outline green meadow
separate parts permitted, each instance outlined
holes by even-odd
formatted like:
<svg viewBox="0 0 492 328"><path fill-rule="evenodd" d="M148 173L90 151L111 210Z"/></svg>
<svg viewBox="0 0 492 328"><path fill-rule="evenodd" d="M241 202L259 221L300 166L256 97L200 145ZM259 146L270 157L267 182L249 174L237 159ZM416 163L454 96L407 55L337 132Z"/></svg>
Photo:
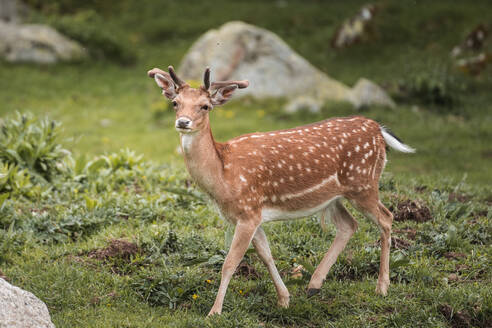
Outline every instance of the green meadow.
<svg viewBox="0 0 492 328"><path fill-rule="evenodd" d="M361 1L328 2L318 1L144 1L126 0L117 2L58 0L50 4L28 0L38 10L29 17L30 21L47 23L88 44L93 58L84 62L46 66L0 62L0 117L3 128L0 140L0 275L15 285L32 292L48 305L55 327L492 327L492 221L492 76L490 67L478 76L468 76L456 68L449 53L479 22L489 23L492 7L489 1L380 1L371 39L343 50L332 50L329 39L339 25L365 3ZM222 315L206 318L220 283L220 269L228 249L224 231L232 231L190 179L178 150L179 138L174 128L174 112L146 72L153 67L178 66L184 53L201 34L230 20L242 20L274 31L305 58L330 76L351 86L363 76L386 88L398 103L394 110L377 106L356 110L347 103L326 103L318 114L305 111L290 114L283 112L284 99L256 100L250 97L234 100L210 113L214 137L221 142L244 133L292 127L336 116L363 115L386 125L408 145L418 149L414 155L391 151L380 185L382 201L395 215L390 266L391 284L387 298L374 293L379 263L378 228L349 207L360 226L327 277L320 294L307 300L305 289L314 270L336 234L332 224L323 232L318 217L264 225L276 264L291 294L290 309L276 307L276 293L267 271L252 249L248 251L228 290Z"/></svg>

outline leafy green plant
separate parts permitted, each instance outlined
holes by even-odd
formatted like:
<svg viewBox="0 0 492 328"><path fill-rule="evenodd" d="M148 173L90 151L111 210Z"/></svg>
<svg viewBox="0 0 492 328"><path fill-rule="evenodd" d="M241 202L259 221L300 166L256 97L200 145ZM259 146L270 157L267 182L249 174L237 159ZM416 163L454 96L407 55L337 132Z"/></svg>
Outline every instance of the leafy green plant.
<svg viewBox="0 0 492 328"><path fill-rule="evenodd" d="M468 85L464 79L453 72L447 67L433 65L429 70L424 71L412 72L398 82L397 83L397 89L393 92L393 96L398 102L418 104L429 106L435 110L442 113L447 112L452 112L456 110L456 106L460 104L461 94L467 90Z"/></svg>
<svg viewBox="0 0 492 328"><path fill-rule="evenodd" d="M29 113L25 114L21 114L17 112L14 117L5 118L1 127L0 144L0 161L6 164L16 166L23 170L25 169L32 177L38 181L50 181L57 175L63 171L64 167L63 159L71 153L60 145L60 124L55 121L51 121L46 118L39 120Z"/></svg>

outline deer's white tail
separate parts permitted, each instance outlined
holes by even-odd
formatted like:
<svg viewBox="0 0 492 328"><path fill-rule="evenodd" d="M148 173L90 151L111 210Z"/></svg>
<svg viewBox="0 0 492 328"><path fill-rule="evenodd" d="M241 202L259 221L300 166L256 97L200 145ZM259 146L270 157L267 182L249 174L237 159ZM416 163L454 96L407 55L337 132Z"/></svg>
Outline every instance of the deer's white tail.
<svg viewBox="0 0 492 328"><path fill-rule="evenodd" d="M405 144L390 132L383 126L380 126L381 132L384 139L387 145L397 150L398 151L406 153L414 153L415 149Z"/></svg>

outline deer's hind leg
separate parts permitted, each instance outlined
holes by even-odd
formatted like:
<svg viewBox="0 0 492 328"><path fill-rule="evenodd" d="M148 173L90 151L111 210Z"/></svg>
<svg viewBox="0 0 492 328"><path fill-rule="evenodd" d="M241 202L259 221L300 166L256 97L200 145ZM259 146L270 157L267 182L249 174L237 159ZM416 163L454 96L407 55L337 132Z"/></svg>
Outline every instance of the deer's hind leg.
<svg viewBox="0 0 492 328"><path fill-rule="evenodd" d="M380 229L381 249L379 275L376 289L376 293L386 296L390 281L389 276L389 261L391 241L391 230L393 219L393 215L379 200L378 192L373 192L371 193L361 194L361 196L352 199L354 206L378 225Z"/></svg>
<svg viewBox="0 0 492 328"><path fill-rule="evenodd" d="M345 247L351 237L356 230L358 225L357 222L344 207L340 200L336 200L329 205L324 211L323 215L327 215L330 217L336 228L336 236L329 249L316 269L312 276L308 286L307 295L310 297L318 293L330 269L339 255Z"/></svg>

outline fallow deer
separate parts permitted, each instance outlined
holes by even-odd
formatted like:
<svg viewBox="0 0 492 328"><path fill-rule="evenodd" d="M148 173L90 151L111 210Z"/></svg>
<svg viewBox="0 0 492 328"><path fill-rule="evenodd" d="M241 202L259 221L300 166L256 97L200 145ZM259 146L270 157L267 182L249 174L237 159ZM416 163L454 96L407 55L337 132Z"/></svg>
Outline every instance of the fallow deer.
<svg viewBox="0 0 492 328"><path fill-rule="evenodd" d="M215 203L221 216L236 226L231 246L223 264L219 290L209 315L221 313L226 290L232 276L251 242L270 273L278 295L278 305L288 307L290 295L274 263L267 239L261 225L270 221L304 217L320 212L329 217L336 227L336 235L331 246L312 276L307 289L308 297L318 293L329 270L357 228L357 222L344 207L341 200L346 199L357 209L379 226L381 233L381 253L379 275L376 290L379 294L386 295L389 283L389 255L392 214L379 200L378 182L386 162L386 145L400 151L409 153L414 151L376 122L360 116L344 118L335 118L294 128L269 132L260 132L243 135L223 143L215 142L210 126L209 113L214 107L226 103L236 89L247 88L249 81L227 81L210 83L210 69L205 70L203 86L197 89L191 87L176 74L170 65L167 73L155 67L147 73L162 90L164 95L172 101L176 114L175 129L180 133L180 142L186 166L191 176Z"/></svg>

